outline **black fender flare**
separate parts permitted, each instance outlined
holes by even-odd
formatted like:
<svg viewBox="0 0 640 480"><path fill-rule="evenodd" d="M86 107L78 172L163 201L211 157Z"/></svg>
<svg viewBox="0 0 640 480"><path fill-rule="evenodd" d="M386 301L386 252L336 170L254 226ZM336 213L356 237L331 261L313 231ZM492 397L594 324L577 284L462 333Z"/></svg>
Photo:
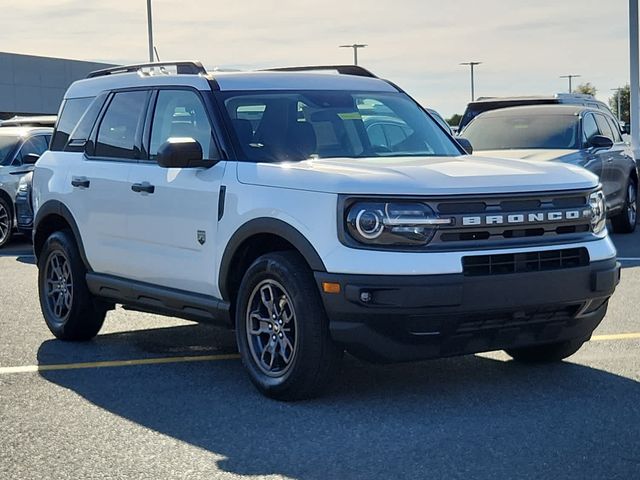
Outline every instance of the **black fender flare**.
<svg viewBox="0 0 640 480"><path fill-rule="evenodd" d="M49 200L42 205L38 210L33 225L33 230L34 250L37 259L38 253L36 250L36 237L37 237L40 225L46 218L52 215L55 215L63 218L70 227L83 262L90 273L92 270L88 261L78 226L70 210L61 202L57 200Z"/></svg>
<svg viewBox="0 0 640 480"><path fill-rule="evenodd" d="M309 240L293 226L281 220L267 217L263 217L253 219L242 225L232 236L226 246L220 263L219 276L219 288L223 298L230 299L227 281L232 265L232 261L236 253L240 247L246 240L255 235L262 234L272 234L280 237L288 242L296 248L308 263L312 270L316 271L325 272L326 268L321 258Z"/></svg>

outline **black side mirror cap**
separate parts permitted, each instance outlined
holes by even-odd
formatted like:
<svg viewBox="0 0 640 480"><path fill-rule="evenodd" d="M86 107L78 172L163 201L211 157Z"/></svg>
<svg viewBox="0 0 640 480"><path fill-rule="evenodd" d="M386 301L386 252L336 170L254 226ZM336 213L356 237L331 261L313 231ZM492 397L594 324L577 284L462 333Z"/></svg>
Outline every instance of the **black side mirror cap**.
<svg viewBox="0 0 640 480"><path fill-rule="evenodd" d="M34 165L40 157L40 155L34 153L30 153L24 156L23 156L21 160L23 165Z"/></svg>
<svg viewBox="0 0 640 480"><path fill-rule="evenodd" d="M613 147L614 143L612 139L608 137L601 135L594 135L589 141L589 147L595 149L607 149Z"/></svg>
<svg viewBox="0 0 640 480"><path fill-rule="evenodd" d="M621 128L623 133L628 135L631 133L630 130L630 125L629 123L625 123Z"/></svg>
<svg viewBox="0 0 640 480"><path fill-rule="evenodd" d="M457 137L455 138L458 143L465 151L470 156L473 152L473 147L470 141L467 139L463 137Z"/></svg>
<svg viewBox="0 0 640 480"><path fill-rule="evenodd" d="M192 138L187 137L181 138L170 138L159 147L156 159L159 166L166 168L187 168L210 167L217 163L216 161L208 160L203 159L203 152L202 147L198 141Z"/></svg>

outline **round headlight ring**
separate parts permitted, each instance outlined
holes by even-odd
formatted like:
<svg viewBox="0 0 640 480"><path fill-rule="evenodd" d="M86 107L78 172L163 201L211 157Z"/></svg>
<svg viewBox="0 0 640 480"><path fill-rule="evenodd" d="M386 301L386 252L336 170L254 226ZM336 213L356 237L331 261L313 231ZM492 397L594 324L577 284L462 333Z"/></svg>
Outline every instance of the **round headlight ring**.
<svg viewBox="0 0 640 480"><path fill-rule="evenodd" d="M373 240L381 236L384 230L384 224L380 214L373 210L362 209L358 213L355 220L355 226L358 233L360 235L364 238L369 240Z"/></svg>

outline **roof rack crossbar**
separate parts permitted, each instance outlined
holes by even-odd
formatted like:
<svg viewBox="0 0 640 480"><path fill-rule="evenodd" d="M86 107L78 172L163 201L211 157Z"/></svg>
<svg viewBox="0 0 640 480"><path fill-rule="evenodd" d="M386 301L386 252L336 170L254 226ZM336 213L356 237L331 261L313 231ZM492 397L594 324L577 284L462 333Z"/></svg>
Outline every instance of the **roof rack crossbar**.
<svg viewBox="0 0 640 480"><path fill-rule="evenodd" d="M374 78L379 78L370 71L362 67L355 65L324 65L322 66L311 66L289 67L283 67L263 69L263 71L297 72L314 71L336 71L340 74Z"/></svg>
<svg viewBox="0 0 640 480"><path fill-rule="evenodd" d="M178 74L207 74L206 70L200 62L186 61L172 62L154 62L119 66L93 71L88 74L86 78L92 78L116 74L136 72L144 68L163 67L176 67Z"/></svg>

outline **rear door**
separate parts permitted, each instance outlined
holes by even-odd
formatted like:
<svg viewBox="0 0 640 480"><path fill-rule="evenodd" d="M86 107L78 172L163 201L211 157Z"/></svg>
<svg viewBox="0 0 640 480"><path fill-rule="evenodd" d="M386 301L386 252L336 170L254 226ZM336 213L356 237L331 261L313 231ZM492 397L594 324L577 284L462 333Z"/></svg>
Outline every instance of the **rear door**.
<svg viewBox="0 0 640 480"><path fill-rule="evenodd" d="M218 205L225 162L214 163L219 155L212 128L213 115L201 92L188 88L168 88L155 91L150 105L144 143L148 152L148 159L132 165L126 194L128 214L127 227L128 247L130 254L128 266L129 278L161 286L211 295L217 288L215 248L218 218ZM212 160L211 168L161 168L155 160L159 147L171 137L191 137L201 144L204 157Z"/></svg>
<svg viewBox="0 0 640 480"><path fill-rule="evenodd" d="M94 271L121 276L128 270L131 255L126 238L126 221L129 186L128 179L131 167L139 159L143 121L150 93L146 90L117 91L109 95L89 136L72 133L67 146L67 151L78 151L68 155L69 167L67 181L72 191L65 203L70 208L78 226L89 262Z"/></svg>

